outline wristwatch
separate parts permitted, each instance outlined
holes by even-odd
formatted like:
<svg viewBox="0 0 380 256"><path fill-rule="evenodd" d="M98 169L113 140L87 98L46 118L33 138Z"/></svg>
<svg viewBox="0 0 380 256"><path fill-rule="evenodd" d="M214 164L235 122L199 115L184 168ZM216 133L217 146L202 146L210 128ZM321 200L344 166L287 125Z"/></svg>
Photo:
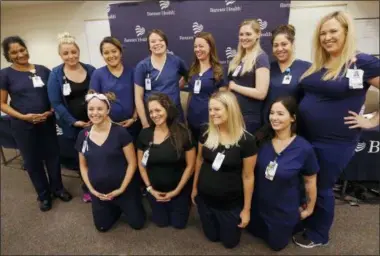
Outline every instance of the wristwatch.
<svg viewBox="0 0 380 256"><path fill-rule="evenodd" d="M146 191L150 193L152 189L152 186L151 185L146 187Z"/></svg>

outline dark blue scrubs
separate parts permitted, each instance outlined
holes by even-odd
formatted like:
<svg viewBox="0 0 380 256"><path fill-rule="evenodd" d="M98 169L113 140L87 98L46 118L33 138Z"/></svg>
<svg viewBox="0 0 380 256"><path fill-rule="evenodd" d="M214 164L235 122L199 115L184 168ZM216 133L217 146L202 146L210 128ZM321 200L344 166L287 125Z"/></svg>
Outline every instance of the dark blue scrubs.
<svg viewBox="0 0 380 256"><path fill-rule="evenodd" d="M55 118L53 114L45 122L34 124L11 117L11 126L13 135L24 161L24 165L28 173L40 200L49 200L51 197L51 193L59 193L63 191L61 172L59 157L59 147L56 132ZM33 73L18 71L10 67L5 68L0 71L0 89L7 91L11 97L10 106L20 113L25 114L31 113L36 114L41 114L51 109L46 87L50 71L47 67L35 64L36 76L39 76L45 85L42 87L34 87L32 80ZM46 177L44 163L46 166L48 177Z"/></svg>
<svg viewBox="0 0 380 256"><path fill-rule="evenodd" d="M186 166L186 151L192 150L195 146L195 142L187 137L184 143L182 151L179 156L170 137L169 137L159 144L153 144L153 139L154 127L150 127L142 130L137 141L137 148L144 152L149 149L149 156L146 168L150 183L155 190L162 192L169 192L176 189L181 179ZM188 181L185 186L179 194L168 202L157 202L155 198L148 192L148 198L152 211L152 220L158 227L165 227L169 225L179 229L182 229L186 227L189 215L191 202L190 198L192 181ZM183 129L182 132L188 132Z"/></svg>
<svg viewBox="0 0 380 256"><path fill-rule="evenodd" d="M207 135L200 136L200 143L203 144L202 151L203 162L200 170L198 184L198 195L196 199L197 206L201 221L204 234L211 241L221 241L226 248L232 248L239 245L242 229L237 226L241 223L240 214L244 205L244 187L242 177L244 159L252 156L257 153L256 142L253 136L246 131L238 143L239 146L234 145L227 148L220 144L216 150L212 150L203 145L207 139ZM223 153L225 156L223 163L218 171L213 170L212 165L218 153Z"/></svg>
<svg viewBox="0 0 380 256"><path fill-rule="evenodd" d="M234 91L234 93L237 98L246 126L246 130L252 134L261 127L262 114L263 100L259 100L248 97L238 93ZM264 52L257 57L255 65L252 71L248 72L241 76L241 69L236 77L232 76L233 72L229 74L229 80L233 81L238 85L251 88L255 88L256 75L255 73L256 69L263 68L270 68L269 59L267 54Z"/></svg>
<svg viewBox="0 0 380 256"><path fill-rule="evenodd" d="M270 70L270 83L267 96L264 103L263 112L263 122L268 124L269 120L270 105L279 97L284 96L292 96L299 102L301 98L302 93L299 86L299 79L306 70L310 67L311 63L297 59L293 61L293 62L289 68L282 72L277 61L271 63ZM290 75L291 77L289 84L284 83L284 77Z"/></svg>
<svg viewBox="0 0 380 256"><path fill-rule="evenodd" d="M188 125L191 130L194 137L197 142L200 135L201 126L208 125L209 116L208 105L210 96L215 92L221 87L228 84L224 79L222 79L216 82L212 68L211 68L201 75L199 74L195 75L190 79L189 84L189 92L191 93L191 97L188 108L187 113L187 117ZM199 93L194 92L195 81L199 79L201 82L201 87Z"/></svg>
<svg viewBox="0 0 380 256"><path fill-rule="evenodd" d="M90 83L90 88L97 92L102 93L113 92L116 97L116 101L111 103L111 107L110 116L113 122L119 122L127 120L132 118L135 109L134 92L134 83L133 70L129 68L124 67L123 71L120 77L114 76L109 70L107 66L104 66L94 71ZM133 125L127 128L127 130L134 139L136 139L141 129L141 123L137 120Z"/></svg>
<svg viewBox="0 0 380 256"><path fill-rule="evenodd" d="M95 144L89 137L91 128L85 128L79 133L76 144L77 151L83 154L82 149L85 140L89 148L84 152L88 168L88 177L90 182L94 189L100 193L106 194L120 188L125 177L128 164L123 151L124 147L133 142L132 138L129 134L123 127L113 123L111 129L107 138L102 145ZM91 194L92 200L92 207L93 217L96 228L100 231L106 231L111 228L113 224L117 221L122 213L126 215L128 223L133 229L139 229L143 227L145 220L145 211L142 204L142 198L140 193L138 180L135 174L126 190L119 196L110 201L103 201Z"/></svg>
<svg viewBox="0 0 380 256"><path fill-rule="evenodd" d="M134 83L141 87L145 90L144 94L144 102L146 103L148 98L152 93L156 92L160 92L168 95L177 107L180 114L181 120L184 121L184 116L181 104L180 95L179 81L181 77L187 75L187 68L183 60L176 56L171 54L167 54L167 58L165 63L161 72L153 67L151 61L151 57L148 57L138 63L135 70ZM151 90L146 90L145 87L145 79L150 77L151 83Z"/></svg>
<svg viewBox="0 0 380 256"><path fill-rule="evenodd" d="M275 150L271 141L267 142L260 148L255 169L255 187L253 197L251 215L251 221L247 229L254 235L264 239L273 250L281 250L288 244L295 226L300 220L300 215L299 210L301 193L300 190L300 180L305 176L316 174L319 170L316 156L312 147L304 138L297 136L279 155ZM265 171L270 161L276 160L278 166L274 177L271 181L265 177Z"/></svg>
<svg viewBox="0 0 380 256"><path fill-rule="evenodd" d="M344 124L344 117L349 115L349 110L359 113L361 108L365 101L366 93L370 85L366 82L372 78L380 76L380 59L366 54L361 53L356 56L357 60L356 63L357 69L364 70L363 83L363 88L359 89L349 89L349 80L345 75L341 78L334 80L323 81L322 78L326 70L325 68L303 79L300 84L305 94L299 105L299 114L300 124L305 132L304 136L313 146L317 155L320 167L317 184L318 188L318 197L313 215L306 219L306 234L309 239L316 243L327 243L329 239L329 232L333 222L334 214L334 202L333 187L342 172L352 157L360 135L361 129L348 129L349 125ZM354 64L350 64L350 68L354 68Z"/></svg>

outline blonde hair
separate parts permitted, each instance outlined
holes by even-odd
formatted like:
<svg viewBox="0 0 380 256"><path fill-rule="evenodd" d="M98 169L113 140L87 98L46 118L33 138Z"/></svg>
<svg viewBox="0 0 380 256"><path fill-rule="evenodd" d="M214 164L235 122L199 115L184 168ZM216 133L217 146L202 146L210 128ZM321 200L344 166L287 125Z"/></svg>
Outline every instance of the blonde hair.
<svg viewBox="0 0 380 256"><path fill-rule="evenodd" d="M331 66L327 71L322 78L323 81L330 80L335 80L339 75L344 76L350 64L351 60L357 53L356 42L354 27L353 22L350 16L346 13L341 11L337 11L329 14L323 17L319 22L314 32L312 44L313 46L313 54L312 59L313 59L311 67L301 76L301 80L306 77L312 74L321 70L329 59L329 53L324 50L320 42L320 31L323 24L332 19L336 19L341 25L345 31L346 36L342 51L337 61L334 61ZM341 72L344 67L344 71L342 74Z"/></svg>
<svg viewBox="0 0 380 256"><path fill-rule="evenodd" d="M226 109L227 113L227 123L228 133L230 136L230 140L227 145L238 145L239 140L241 139L244 134L245 130L245 124L240 109L239 105L235 96L232 92L226 91L218 91L211 96L209 102L213 99L223 104ZM212 150L217 149L220 143L220 136L219 129L211 120L208 125L208 128L204 135L208 134L207 139L204 144L208 148Z"/></svg>
<svg viewBox="0 0 380 256"><path fill-rule="evenodd" d="M58 38L58 51L60 51L60 48L62 44L73 44L79 51L79 48L76 42L75 37L71 35L71 34L67 32L62 32L64 33L59 34L57 38Z"/></svg>
<svg viewBox="0 0 380 256"><path fill-rule="evenodd" d="M260 42L261 31L260 24L257 20L253 19L247 19L249 20L244 20L239 27L239 31L243 26L247 25L251 27L254 32L258 34L259 36L254 44L252 52L251 51L248 55L246 51L243 47L242 48L240 41L239 42L236 56L232 59L229 65L228 72L229 73L233 72L240 64L244 56L245 57L246 57L244 62L243 65L241 73L242 75L253 70L257 58L263 51L261 47Z"/></svg>

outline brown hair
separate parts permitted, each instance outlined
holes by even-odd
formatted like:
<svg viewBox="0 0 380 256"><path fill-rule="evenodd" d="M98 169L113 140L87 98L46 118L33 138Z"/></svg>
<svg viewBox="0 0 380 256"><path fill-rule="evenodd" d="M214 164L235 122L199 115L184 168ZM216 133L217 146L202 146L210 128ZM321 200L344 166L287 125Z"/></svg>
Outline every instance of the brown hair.
<svg viewBox="0 0 380 256"><path fill-rule="evenodd" d="M147 36L148 49L150 52L150 44L149 39L152 34L156 34L160 36L164 41L166 45L167 48L168 46L168 40L166 35L162 30L158 29L154 29L150 31L149 32Z"/></svg>
<svg viewBox="0 0 380 256"><path fill-rule="evenodd" d="M282 34L284 34L289 41L293 44L293 43L295 39L295 35L296 31L294 26L290 24L286 24L288 25L281 25L276 28L272 31L272 35L271 42L273 46L274 39L275 39L277 35Z"/></svg>
<svg viewBox="0 0 380 256"><path fill-rule="evenodd" d="M215 40L211 33L207 32L200 32L200 33L195 34L194 43L196 38L200 38L205 39L210 48L210 63L213 71L214 77L215 80L219 82L219 81L223 79L223 69L220 63L217 53L216 47ZM190 80L192 76L199 73L200 71L200 63L194 52L194 60L190 68L189 75L189 80Z"/></svg>
<svg viewBox="0 0 380 256"><path fill-rule="evenodd" d="M169 129L170 137L171 144L176 148L178 159L183 151L183 147L188 139L191 143L191 135L190 131L186 127L186 126L179 121L179 112L176 106L173 102L169 97L169 96L163 93L158 93L158 92L150 95L147 102L148 107L149 102L156 101L166 110L167 116L166 123ZM154 122L151 119L149 114L149 118L148 119L151 127L155 126Z"/></svg>
<svg viewBox="0 0 380 256"><path fill-rule="evenodd" d="M121 53L123 52L122 45L120 41L114 37L109 36L107 37L103 37L105 38L101 41L100 46L100 53L103 54L103 46L106 42L107 43L111 44L118 48Z"/></svg>

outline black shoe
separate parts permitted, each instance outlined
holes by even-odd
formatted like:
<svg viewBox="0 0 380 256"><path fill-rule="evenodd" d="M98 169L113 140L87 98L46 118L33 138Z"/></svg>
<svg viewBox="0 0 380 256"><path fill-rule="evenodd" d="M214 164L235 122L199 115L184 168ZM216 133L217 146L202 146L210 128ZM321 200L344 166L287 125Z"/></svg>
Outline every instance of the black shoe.
<svg viewBox="0 0 380 256"><path fill-rule="evenodd" d="M52 204L51 200L47 199L45 200L39 201L39 207L42 212L44 212L48 211L52 208Z"/></svg>
<svg viewBox="0 0 380 256"><path fill-rule="evenodd" d="M72 195L68 192L65 190L62 191L58 193L53 193L53 197L58 198L60 198L62 201L67 202L71 200L72 199Z"/></svg>
<svg viewBox="0 0 380 256"><path fill-rule="evenodd" d="M316 243L312 241L309 239L308 238L304 232L302 232L295 234L293 237L293 242L297 245L303 248L307 248L308 249L320 246L327 246L328 244L328 242L324 244L325 243Z"/></svg>

